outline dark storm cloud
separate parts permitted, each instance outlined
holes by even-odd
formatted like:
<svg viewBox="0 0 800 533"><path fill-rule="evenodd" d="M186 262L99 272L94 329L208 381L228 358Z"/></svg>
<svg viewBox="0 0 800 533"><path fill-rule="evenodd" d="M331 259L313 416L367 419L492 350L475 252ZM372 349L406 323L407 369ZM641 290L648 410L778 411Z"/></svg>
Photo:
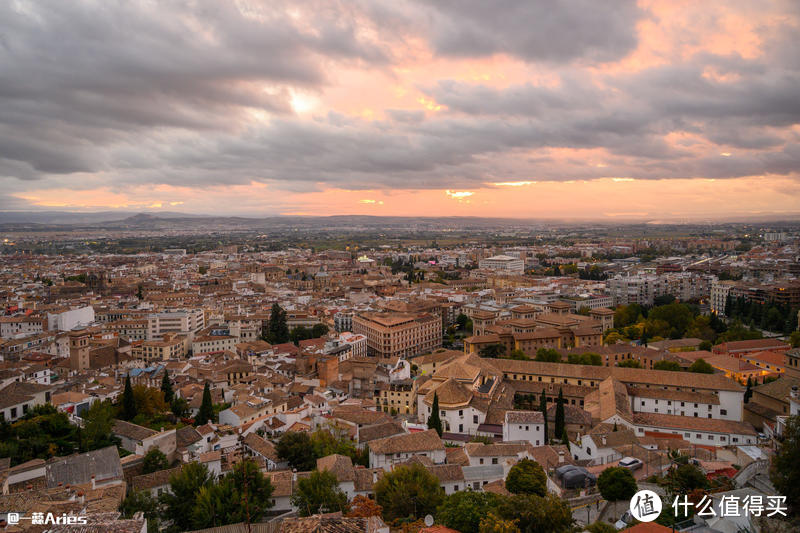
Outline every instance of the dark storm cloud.
<svg viewBox="0 0 800 533"><path fill-rule="evenodd" d="M99 169L101 161L89 160L88 144L127 140L134 134L161 128L178 128L192 130L236 130L245 107L281 114L290 113L288 86L318 88L326 79L323 63L331 59L382 64L388 59L380 44L362 41L351 18L334 10L319 10L314 13L315 28L305 28L288 13L294 2L271 2L261 11L243 12L233 3L213 0L156 3L114 0L92 1L80 0L65 2L0 2L0 157L24 163L42 172L68 172ZM0 167L0 175L11 175L9 168ZM314 9L316 1L303 4L303 8Z"/></svg>
<svg viewBox="0 0 800 533"><path fill-rule="evenodd" d="M432 10L430 32L430 38L436 51L442 54L465 57L472 57L504 53L529 61L568 61L576 59L595 61L607 61L619 59L634 49L637 43L636 22L642 14L634 0L609 0L601 2L594 0L418 0Z"/></svg>

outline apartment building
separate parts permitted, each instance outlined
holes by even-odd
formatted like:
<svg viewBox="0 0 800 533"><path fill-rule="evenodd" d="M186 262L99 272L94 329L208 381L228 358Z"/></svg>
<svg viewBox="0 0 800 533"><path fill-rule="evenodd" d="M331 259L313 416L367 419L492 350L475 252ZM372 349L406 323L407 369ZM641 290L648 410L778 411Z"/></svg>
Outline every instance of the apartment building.
<svg viewBox="0 0 800 533"><path fill-rule="evenodd" d="M14 316L12 317L0 317L0 338L10 338L19 335L29 335L43 333L45 319L41 317Z"/></svg>
<svg viewBox="0 0 800 533"><path fill-rule="evenodd" d="M166 311L158 313L153 313L148 316L148 340L161 339L165 333L172 333L186 335L191 339L194 335L205 327L205 321L203 309L194 309L192 310L186 310Z"/></svg>
<svg viewBox="0 0 800 533"><path fill-rule="evenodd" d="M162 340L143 341L140 344L132 346L131 355L148 363L162 361L170 359L179 359L184 357L187 352L187 340L185 336L171 333L165 333Z"/></svg>
<svg viewBox="0 0 800 533"><path fill-rule="evenodd" d="M360 313L353 318L353 332L367 337L367 352L371 355L386 359L406 358L429 352L441 346L442 340L442 325L441 316L427 313L409 313L372 312L368 313Z"/></svg>

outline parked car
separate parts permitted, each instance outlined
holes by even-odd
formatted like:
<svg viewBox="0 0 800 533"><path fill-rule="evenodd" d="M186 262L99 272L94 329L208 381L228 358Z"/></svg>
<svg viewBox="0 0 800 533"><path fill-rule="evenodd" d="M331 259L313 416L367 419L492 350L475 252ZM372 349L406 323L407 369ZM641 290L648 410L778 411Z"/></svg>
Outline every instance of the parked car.
<svg viewBox="0 0 800 533"><path fill-rule="evenodd" d="M624 529L628 527L633 524L635 520L630 512L631 511L625 511L621 518L613 525L618 530Z"/></svg>
<svg viewBox="0 0 800 533"><path fill-rule="evenodd" d="M633 471L642 467L644 463L640 459L632 457L625 457L619 461L619 466Z"/></svg>

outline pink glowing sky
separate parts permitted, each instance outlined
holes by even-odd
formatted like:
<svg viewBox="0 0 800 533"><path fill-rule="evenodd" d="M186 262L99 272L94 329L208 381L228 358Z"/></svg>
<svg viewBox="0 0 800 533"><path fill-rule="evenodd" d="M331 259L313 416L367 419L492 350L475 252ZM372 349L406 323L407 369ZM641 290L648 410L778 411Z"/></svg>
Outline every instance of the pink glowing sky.
<svg viewBox="0 0 800 533"><path fill-rule="evenodd" d="M795 1L543 1L424 0L198 1L186 4L76 0L72 2L7 2L0 7L0 182L0 210L140 210L252 216L282 214L456 215L620 219L716 219L800 213L800 12Z"/></svg>

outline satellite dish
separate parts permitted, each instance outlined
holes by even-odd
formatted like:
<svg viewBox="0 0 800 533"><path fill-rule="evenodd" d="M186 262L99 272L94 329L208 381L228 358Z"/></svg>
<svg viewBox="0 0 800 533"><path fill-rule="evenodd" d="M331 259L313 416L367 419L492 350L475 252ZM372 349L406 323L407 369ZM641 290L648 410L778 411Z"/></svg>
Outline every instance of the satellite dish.
<svg viewBox="0 0 800 533"><path fill-rule="evenodd" d="M426 527L430 527L434 524L434 520L433 515L429 514L427 515L426 515L424 519L424 523Z"/></svg>

